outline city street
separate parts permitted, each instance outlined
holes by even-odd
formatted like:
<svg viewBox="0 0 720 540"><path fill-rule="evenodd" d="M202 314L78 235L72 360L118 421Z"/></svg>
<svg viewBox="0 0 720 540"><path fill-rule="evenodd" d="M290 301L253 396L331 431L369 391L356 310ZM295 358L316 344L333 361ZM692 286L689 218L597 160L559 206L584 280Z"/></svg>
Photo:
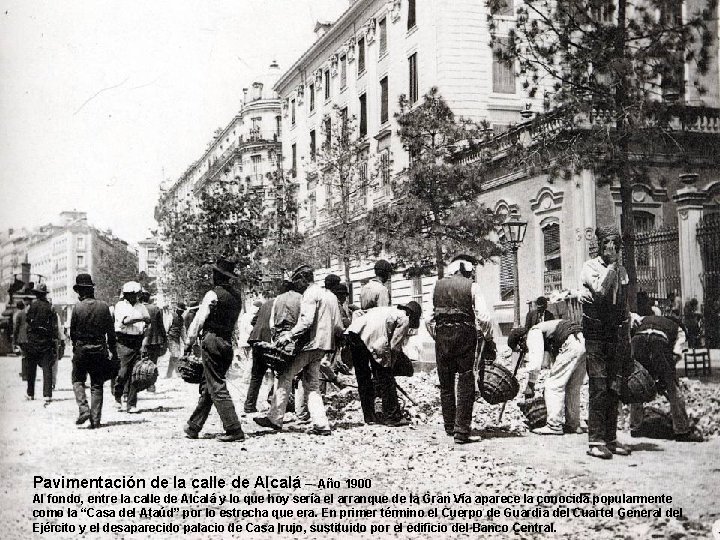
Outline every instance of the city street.
<svg viewBox="0 0 720 540"><path fill-rule="evenodd" d="M541 438L514 427L515 405L508 406L509 430L489 429L498 407L478 406L475 425L484 426L482 442L457 448L443 433L438 414L438 397L432 373L399 380L416 401L414 425L403 428L362 425L356 401L351 404L352 389L325 398L335 433L329 437L312 437L302 432L303 428L287 422L287 431L280 434L259 430L249 417L243 417L248 438L242 443L223 444L213 439L223 431L214 410L199 440L184 439L181 429L196 400L196 388L178 378L158 380L156 394L141 393L136 416L118 412L106 386L102 429L92 430L74 425L77 410L69 382L71 361L68 356L62 359L53 403L44 408L42 398L29 402L24 400L24 385L18 376L20 359L16 357L0 357L0 377L5 389L0 399L1 468L0 520L6 527L2 538L31 538L32 511L44 505L33 505L33 477L131 477L148 479L162 477L206 478L212 475L228 479L268 474L275 478L300 476L303 486L291 493L306 494L319 491L306 485L325 479L371 479L372 489L334 492L385 495L404 493L447 495L462 493L484 495L536 493L548 494L671 495L673 508L683 508L683 518L573 518L557 520L555 538L578 538L590 534L595 538L684 538L703 537L720 514L717 504L720 481L720 437L698 445L628 437L635 452L629 457L606 462L585 456L586 435ZM241 412L245 386L244 367L234 372L238 377L230 381L230 391ZM236 537L263 538L274 534L234 533ZM192 538L220 538L234 535L188 534ZM50 538L72 538L78 534L52 533ZM134 537L171 538L177 535L152 534ZM427 537L424 533L395 535L402 538ZM115 518L114 523L135 522L134 518ZM292 537L334 537L308 533ZM73 490L42 490L65 495ZM213 504L185 505L179 507L213 507ZM161 359L160 372L164 374L165 359ZM342 411L333 410L336 404L344 404ZM312 519L297 519L306 526ZM542 537L526 533L517 537ZM512 525L513 518L499 519ZM35 391L41 396L40 380ZM258 488L252 493L269 493ZM83 489L82 494L99 492ZM202 489L186 490L202 494ZM114 505L95 505L107 509Z"/></svg>

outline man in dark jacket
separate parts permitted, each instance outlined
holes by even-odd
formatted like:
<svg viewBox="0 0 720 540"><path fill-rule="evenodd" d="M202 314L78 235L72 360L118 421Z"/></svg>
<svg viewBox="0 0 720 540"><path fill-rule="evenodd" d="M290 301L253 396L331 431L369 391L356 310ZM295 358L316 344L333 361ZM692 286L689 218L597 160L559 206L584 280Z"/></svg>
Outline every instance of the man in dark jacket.
<svg viewBox="0 0 720 540"><path fill-rule="evenodd" d="M77 426L83 424L89 420L91 429L100 427L103 399L103 382L112 375L108 371L108 351L112 358L112 363L118 366L114 321L107 303L94 299L94 284L89 274L79 274L76 278L76 283L73 288L80 298L72 313L70 327L70 337L73 345L72 376L73 391L79 408L79 415L76 421ZM88 375L90 376L91 394L91 404L89 408L84 385Z"/></svg>
<svg viewBox="0 0 720 540"><path fill-rule="evenodd" d="M170 356L167 369L166 378L170 378L173 374L177 360L183 355L183 344L186 333L183 316L185 312L186 306L183 302L178 302L169 328L167 332L168 346L170 352Z"/></svg>
<svg viewBox="0 0 720 540"><path fill-rule="evenodd" d="M536 309L531 309L527 314L525 323L525 327L528 331L538 323L554 319L554 315L546 309L548 304L547 298L541 296L535 300Z"/></svg>
<svg viewBox="0 0 720 540"><path fill-rule="evenodd" d="M55 361L55 340L58 333L57 315L53 312L47 297L48 292L46 284L41 283L32 291L37 298L31 305L27 313L28 336L27 351L27 393L26 398L30 400L34 399L34 391L37 367L40 366L43 372L43 393L46 407L52 400L52 368Z"/></svg>
<svg viewBox="0 0 720 540"><path fill-rule="evenodd" d="M167 336L164 324L162 311L156 305L152 303L149 291L143 289L140 294L140 300L143 304L148 312L150 321L146 328L144 344L141 347L141 353L145 353L152 362L157 365L158 359L166 353L167 349ZM148 392L155 392L155 385L154 384L148 388Z"/></svg>
<svg viewBox="0 0 720 540"><path fill-rule="evenodd" d="M268 366L261 349L256 345L261 342L271 342L272 338L271 331L271 319L275 298L270 298L263 303L259 309L254 319L253 326L247 340L251 348L252 362L250 382L248 388L244 405L244 412L247 414L257 412L257 401L265 373L267 372Z"/></svg>
<svg viewBox="0 0 720 540"><path fill-rule="evenodd" d="M586 349L587 368L589 379L589 416L588 423L589 445L588 455L604 459L611 459L613 454L625 456L630 455L630 449L617 441L617 424L619 397L627 370L623 348L629 347L629 312L627 306L627 286L629 282L627 273L620 263L621 237L615 227L599 227L596 231L599 256L585 262L581 271L583 316L582 323Z"/></svg>
<svg viewBox="0 0 720 540"><path fill-rule="evenodd" d="M204 376L199 388L200 395L197 406L188 421L184 431L188 438L197 439L214 404L222 421L226 433L216 439L222 442L232 442L244 439L244 434L226 383L226 375L233 358L232 335L242 308L241 293L230 283L234 277L235 263L221 257L213 268L213 279L214 287L206 293L188 332L188 341L185 352L189 354L198 335L202 334L202 357Z"/></svg>
<svg viewBox="0 0 720 540"><path fill-rule="evenodd" d="M27 363L25 350L27 342L27 322L26 317L27 313L26 306L22 301L17 301L16 306L17 310L14 315L13 322L13 345L19 349L21 357L21 371L20 376L23 381L27 381Z"/></svg>

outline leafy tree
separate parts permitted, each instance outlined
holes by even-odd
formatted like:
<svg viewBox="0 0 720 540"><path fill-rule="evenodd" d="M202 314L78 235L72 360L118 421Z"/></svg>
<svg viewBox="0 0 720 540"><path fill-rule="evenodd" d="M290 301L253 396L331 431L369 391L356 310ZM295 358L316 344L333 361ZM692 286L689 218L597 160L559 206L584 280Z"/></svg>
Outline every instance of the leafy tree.
<svg viewBox="0 0 720 540"><path fill-rule="evenodd" d="M267 175L267 183L270 188L270 199L266 203L263 213L263 223L267 234L257 258L264 262L264 280L279 281L286 273L307 260L304 248L304 236L297 231L298 204L297 199L297 184L291 181L286 171L279 167Z"/></svg>
<svg viewBox="0 0 720 540"><path fill-rule="evenodd" d="M685 64L698 76L705 75L710 64L709 46L714 39L707 22L717 20L717 0L698 0L690 4L677 0L525 0L518 6L514 24L496 19L495 15L505 8L507 0L487 0L492 45L497 57L518 69L523 88L531 102L541 103L543 112L534 120L533 141L515 145L515 161L525 167L537 167L553 174L592 170L601 183L617 182L620 186L625 259L633 294L636 286L632 200L632 184L647 174L648 155L652 153L674 153L676 163L681 163L693 143L675 129L687 111L683 101ZM693 82L701 95L704 90L699 76Z"/></svg>
<svg viewBox="0 0 720 540"><path fill-rule="evenodd" d="M219 181L205 187L199 195L196 205L187 204L184 208L174 209L160 217L160 228L163 239L162 248L168 262L164 269L167 274L163 280L163 289L176 298L200 297L211 285L211 274L210 267L220 256L238 262L236 284L246 289L259 286L260 264L256 262L254 256L265 235L262 225L261 197L254 191L241 189L236 181Z"/></svg>
<svg viewBox="0 0 720 540"><path fill-rule="evenodd" d="M108 245L97 251L97 260L94 271L93 280L96 284L95 291L95 297L111 304L117 303L123 283L139 279L138 259L135 254L122 247Z"/></svg>
<svg viewBox="0 0 720 540"><path fill-rule="evenodd" d="M436 88L431 88L418 106L413 106L404 95L400 97L400 112L395 115L399 128L399 135L405 148L411 157L409 167L392 182L394 197L393 202L374 209L370 217L371 224L386 248L397 255L403 264L426 268L435 267L439 278L444 276L444 267L449 258L460 252L469 253L482 260L499 253L497 245L486 237L493 231L496 220L492 212L476 200L481 191L481 178L485 165L481 160L471 164L463 163L459 156L473 149L486 138L487 131L484 126L456 117Z"/></svg>
<svg viewBox="0 0 720 540"><path fill-rule="evenodd" d="M354 117L348 117L347 110L336 107L324 123L322 133L324 140L315 156L311 156L308 171L310 177L315 178L319 187L324 188L325 204L321 211L320 233L308 238L304 244L306 252L312 255L316 262L336 258L343 263L346 284L350 287L350 266L352 260L357 260L367 254L367 239L366 203L368 192L375 184L377 173L370 165L369 144L359 136ZM352 303L352 288L349 296Z"/></svg>

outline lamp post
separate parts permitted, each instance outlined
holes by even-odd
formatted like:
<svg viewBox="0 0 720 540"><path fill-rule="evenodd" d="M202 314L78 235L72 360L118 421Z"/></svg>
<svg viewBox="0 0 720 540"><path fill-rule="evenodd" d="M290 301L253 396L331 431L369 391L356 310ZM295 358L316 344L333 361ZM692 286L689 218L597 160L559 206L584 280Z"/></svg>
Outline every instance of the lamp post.
<svg viewBox="0 0 720 540"><path fill-rule="evenodd" d="M502 227L505 241L509 246L513 254L514 301L514 323L515 327L520 327L520 303L519 284L518 261L518 250L524 239L528 222L519 219L519 216L511 216L502 223Z"/></svg>

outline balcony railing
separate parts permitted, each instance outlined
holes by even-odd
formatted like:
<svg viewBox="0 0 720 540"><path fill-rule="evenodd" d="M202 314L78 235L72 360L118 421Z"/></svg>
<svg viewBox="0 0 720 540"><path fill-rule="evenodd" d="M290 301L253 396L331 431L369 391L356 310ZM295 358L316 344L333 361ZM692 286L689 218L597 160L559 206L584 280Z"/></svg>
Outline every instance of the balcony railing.
<svg viewBox="0 0 720 540"><path fill-rule="evenodd" d="M552 271L544 271L544 294L547 295L551 294L554 290L562 290L562 270L556 270Z"/></svg>
<svg viewBox="0 0 720 540"><path fill-rule="evenodd" d="M280 142L280 133L276 130L268 130L252 129L247 133L241 135L239 141L241 146L243 145L261 142Z"/></svg>

